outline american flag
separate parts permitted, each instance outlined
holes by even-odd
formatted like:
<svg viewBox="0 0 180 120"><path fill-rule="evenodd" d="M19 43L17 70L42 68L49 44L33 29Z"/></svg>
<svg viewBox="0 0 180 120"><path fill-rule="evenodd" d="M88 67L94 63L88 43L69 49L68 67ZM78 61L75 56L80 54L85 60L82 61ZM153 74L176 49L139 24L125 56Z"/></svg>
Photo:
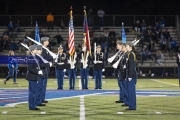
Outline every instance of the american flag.
<svg viewBox="0 0 180 120"><path fill-rule="evenodd" d="M91 55L91 46L90 41L89 32L87 20L86 10L84 10L84 42L86 45L87 49Z"/></svg>
<svg viewBox="0 0 180 120"><path fill-rule="evenodd" d="M68 42L69 54L72 55L73 55L74 51L75 51L74 40L74 31L73 20L72 11L71 9L70 16L69 29L69 38Z"/></svg>

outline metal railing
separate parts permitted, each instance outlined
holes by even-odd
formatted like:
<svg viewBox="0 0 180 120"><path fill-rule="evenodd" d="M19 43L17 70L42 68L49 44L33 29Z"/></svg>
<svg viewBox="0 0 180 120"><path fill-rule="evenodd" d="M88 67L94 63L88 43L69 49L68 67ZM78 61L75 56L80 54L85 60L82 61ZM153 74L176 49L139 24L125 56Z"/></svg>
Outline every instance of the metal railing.
<svg viewBox="0 0 180 120"><path fill-rule="evenodd" d="M104 26L119 26L123 25L120 23L124 22L125 24L125 26L133 26L136 21L139 20L140 22L144 19L148 25L149 26L155 26L155 23L161 19L159 18L163 17L165 21L165 26L168 27L172 26L173 27L177 27L177 25L178 15L105 15L104 18ZM41 26L46 26L46 15L0 15L0 26L7 26L10 20L12 20L14 24L17 20L20 20L22 26L35 26L37 20L40 27ZM67 27L68 25L69 19L69 15L54 15L55 21L54 19L54 24L55 26L59 26L60 24L60 20L63 19ZM84 16L82 15L73 15L74 26L82 26L83 24L83 20ZM98 26L98 16L96 15L94 15L93 20L93 24Z"/></svg>

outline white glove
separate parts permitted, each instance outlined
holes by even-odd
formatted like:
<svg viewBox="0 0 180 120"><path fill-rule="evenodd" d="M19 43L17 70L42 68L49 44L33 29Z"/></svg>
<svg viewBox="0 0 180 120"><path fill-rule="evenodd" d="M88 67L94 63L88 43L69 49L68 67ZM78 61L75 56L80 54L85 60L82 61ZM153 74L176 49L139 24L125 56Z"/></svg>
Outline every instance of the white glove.
<svg viewBox="0 0 180 120"><path fill-rule="evenodd" d="M50 68L52 66L52 62L49 62Z"/></svg>
<svg viewBox="0 0 180 120"><path fill-rule="evenodd" d="M14 65L12 65L12 68L14 68Z"/></svg>
<svg viewBox="0 0 180 120"><path fill-rule="evenodd" d="M102 72L106 71L104 70L106 69L102 69Z"/></svg>
<svg viewBox="0 0 180 120"><path fill-rule="evenodd" d="M65 68L63 72L66 72L66 70Z"/></svg>
<svg viewBox="0 0 180 120"><path fill-rule="evenodd" d="M42 74L41 75L43 74L41 69L39 72L38 70L38 74Z"/></svg>
<svg viewBox="0 0 180 120"><path fill-rule="evenodd" d="M84 61L83 62L82 58L80 62L83 63Z"/></svg>
<svg viewBox="0 0 180 120"><path fill-rule="evenodd" d="M71 66L71 69L74 69L75 67L76 66Z"/></svg>
<svg viewBox="0 0 180 120"><path fill-rule="evenodd" d="M93 61L94 64L97 64L97 61Z"/></svg>
<svg viewBox="0 0 180 120"><path fill-rule="evenodd" d="M68 60L68 63L70 63L70 60Z"/></svg>
<svg viewBox="0 0 180 120"><path fill-rule="evenodd" d="M56 57L55 61L57 64L57 60L58 60Z"/></svg>
<svg viewBox="0 0 180 120"><path fill-rule="evenodd" d="M87 68L88 64L85 64L84 67L84 69Z"/></svg>
<svg viewBox="0 0 180 120"><path fill-rule="evenodd" d="M123 68L126 68L126 66L125 64Z"/></svg>
<svg viewBox="0 0 180 120"><path fill-rule="evenodd" d="M133 78L128 78L129 81L133 80L131 79Z"/></svg>

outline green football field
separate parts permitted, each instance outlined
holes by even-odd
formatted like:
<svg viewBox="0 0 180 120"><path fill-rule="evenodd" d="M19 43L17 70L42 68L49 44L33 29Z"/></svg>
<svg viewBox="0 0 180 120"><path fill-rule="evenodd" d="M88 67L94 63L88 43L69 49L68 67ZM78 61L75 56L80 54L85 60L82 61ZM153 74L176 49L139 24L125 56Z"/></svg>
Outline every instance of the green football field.
<svg viewBox="0 0 180 120"><path fill-rule="evenodd" d="M136 87L137 89L137 111L125 111L125 107L120 106L123 105L114 102L119 99L118 93L118 89L117 80L113 79L103 79L103 89L94 91L94 80L90 79L89 82L89 90L79 90L79 79L77 79L76 84L76 88L75 92L81 94L77 96L73 95L73 91L69 91L69 82L65 78L64 85L64 90L59 92L67 94L72 94L68 97L58 97L55 99L49 99L49 102L46 107L38 107L42 110L38 111L32 111L28 110L28 106L27 102L15 105L14 107L0 106L0 120L52 120L112 120L127 120L131 119L136 120L176 120L180 119L180 89L178 79L138 79ZM28 85L26 80L22 79L17 80L18 84L12 84L12 80L8 81L6 85L3 84L3 79L0 79L0 97L3 90L27 90ZM49 79L48 84L48 90L53 92L57 92L57 86L56 79Z"/></svg>

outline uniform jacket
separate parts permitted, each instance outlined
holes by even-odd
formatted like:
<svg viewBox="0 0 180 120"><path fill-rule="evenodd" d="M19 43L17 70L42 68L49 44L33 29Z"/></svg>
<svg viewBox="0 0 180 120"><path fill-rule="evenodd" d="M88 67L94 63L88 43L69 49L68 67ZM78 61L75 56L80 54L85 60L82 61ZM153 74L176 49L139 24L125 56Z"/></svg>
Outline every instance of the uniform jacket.
<svg viewBox="0 0 180 120"><path fill-rule="evenodd" d="M120 80L125 80L126 78L126 74L127 60L127 54L129 53L123 53L122 59L121 60L119 64L120 68L119 71L121 75L119 77Z"/></svg>
<svg viewBox="0 0 180 120"><path fill-rule="evenodd" d="M105 68L104 61L104 55L101 51L100 53L96 53L96 62L98 62L99 61L103 63L98 63L94 64L94 70L101 70ZM93 62L95 60L95 56L93 56Z"/></svg>
<svg viewBox="0 0 180 120"><path fill-rule="evenodd" d="M70 67L70 63L68 62L70 59L70 54L68 52L67 57L67 62L66 69L72 69ZM76 54L76 56L75 61L76 61L74 65L75 66L75 70L76 69L78 61L78 54ZM74 59L74 53L73 55L73 61ZM72 59L71 58L71 60L72 60Z"/></svg>
<svg viewBox="0 0 180 120"><path fill-rule="evenodd" d="M58 69L62 70L66 69L66 63L67 61L66 54L64 53L60 54L59 53L57 60L56 64L55 62L56 69Z"/></svg>
<svg viewBox="0 0 180 120"><path fill-rule="evenodd" d="M43 48L42 47L42 52L41 56L45 59L50 62L53 62L53 58L49 53L48 51ZM49 67L46 68L47 73L48 73L50 72L49 71ZM48 78L48 74L47 75L47 79Z"/></svg>
<svg viewBox="0 0 180 120"><path fill-rule="evenodd" d="M39 75L40 78L47 78L48 76L47 66L48 67L50 67L49 63L44 63L42 59L38 56L36 54L36 59L38 59L38 61L41 71L42 69L43 75Z"/></svg>
<svg viewBox="0 0 180 120"><path fill-rule="evenodd" d="M35 62L35 58L34 57L36 56L32 57L34 56L30 56L29 55L28 60L29 58L27 68L26 80L31 80L38 81L39 79L38 71L41 69L38 68L38 64ZM29 61L30 60L32 61Z"/></svg>
<svg viewBox="0 0 180 120"><path fill-rule="evenodd" d="M137 78L136 65L136 56L134 52L131 51L129 52L127 58L128 56L127 69L128 73L127 71L128 76L127 74L128 78L136 79Z"/></svg>
<svg viewBox="0 0 180 120"><path fill-rule="evenodd" d="M84 55L84 51L80 51L78 55L79 62L80 64L80 68L83 68L83 63L81 63L82 58L83 60L82 56L82 54L85 60L86 58L86 56L88 51L85 52L85 58ZM90 53L87 58L87 66L88 64L87 68L89 68L90 62L91 60Z"/></svg>

